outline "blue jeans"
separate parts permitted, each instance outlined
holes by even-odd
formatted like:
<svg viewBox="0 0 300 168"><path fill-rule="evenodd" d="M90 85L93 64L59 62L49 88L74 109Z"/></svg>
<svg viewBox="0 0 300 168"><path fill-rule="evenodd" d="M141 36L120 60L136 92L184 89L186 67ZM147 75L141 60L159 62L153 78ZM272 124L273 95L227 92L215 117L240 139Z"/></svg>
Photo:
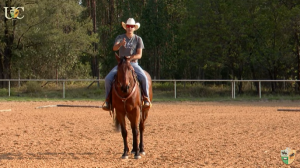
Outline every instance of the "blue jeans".
<svg viewBox="0 0 300 168"><path fill-rule="evenodd" d="M139 81L141 82L143 91L144 91L145 96L149 98L149 88L147 76L145 74L143 70L138 64L137 62L131 62L132 67L134 68L135 72L137 75ZM117 72L117 66L115 66L107 75L105 78L105 84L106 98L107 98L111 89L113 80L114 80L114 77Z"/></svg>

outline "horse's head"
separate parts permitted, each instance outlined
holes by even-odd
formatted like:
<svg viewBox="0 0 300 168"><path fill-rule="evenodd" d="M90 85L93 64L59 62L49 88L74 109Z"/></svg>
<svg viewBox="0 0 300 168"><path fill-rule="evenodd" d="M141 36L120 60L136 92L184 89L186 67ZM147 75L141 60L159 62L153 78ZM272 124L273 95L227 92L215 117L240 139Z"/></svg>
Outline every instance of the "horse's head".
<svg viewBox="0 0 300 168"><path fill-rule="evenodd" d="M116 53L115 56L118 62L117 80L117 82L122 91L122 92L127 93L130 87L132 87L134 84L133 74L133 70L134 70L130 63L130 58L122 57L121 59Z"/></svg>

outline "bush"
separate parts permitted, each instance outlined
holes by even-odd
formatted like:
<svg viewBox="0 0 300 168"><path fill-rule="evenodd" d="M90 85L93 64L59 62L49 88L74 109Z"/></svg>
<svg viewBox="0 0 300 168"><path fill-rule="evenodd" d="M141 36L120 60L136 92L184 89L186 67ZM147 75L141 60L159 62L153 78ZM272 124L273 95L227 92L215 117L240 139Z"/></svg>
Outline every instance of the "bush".
<svg viewBox="0 0 300 168"><path fill-rule="evenodd" d="M8 90L5 88L1 89L0 90L0 96L8 96Z"/></svg>
<svg viewBox="0 0 300 168"><path fill-rule="evenodd" d="M25 85L23 85L21 89L23 91L21 92L28 93L38 93L42 92L42 88L40 83L38 82L32 81L27 82Z"/></svg>

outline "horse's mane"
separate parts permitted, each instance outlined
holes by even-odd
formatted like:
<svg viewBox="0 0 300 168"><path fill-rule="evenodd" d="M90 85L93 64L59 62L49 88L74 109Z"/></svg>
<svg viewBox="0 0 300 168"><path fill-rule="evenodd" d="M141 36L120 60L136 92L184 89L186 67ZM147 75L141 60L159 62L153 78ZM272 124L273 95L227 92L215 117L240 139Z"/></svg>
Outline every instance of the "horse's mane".
<svg viewBox="0 0 300 168"><path fill-rule="evenodd" d="M125 57L121 57L120 60L120 62L118 63L119 67L122 63L126 62L126 58Z"/></svg>
<svg viewBox="0 0 300 168"><path fill-rule="evenodd" d="M129 61L128 62L126 57L121 57L119 62L118 65L118 66L120 69L121 70L124 72L126 72L127 67L128 68L132 70L133 70L134 73L132 73L132 76L136 82L137 80L137 78L136 73L135 73L133 68ZM122 65L123 63L127 65Z"/></svg>
<svg viewBox="0 0 300 168"><path fill-rule="evenodd" d="M118 66L120 66L124 63L128 65L128 66L132 66L131 65L130 63L127 63L127 58L125 57L121 57L120 59L120 63L119 61ZM125 67L124 66L124 68L125 68Z"/></svg>

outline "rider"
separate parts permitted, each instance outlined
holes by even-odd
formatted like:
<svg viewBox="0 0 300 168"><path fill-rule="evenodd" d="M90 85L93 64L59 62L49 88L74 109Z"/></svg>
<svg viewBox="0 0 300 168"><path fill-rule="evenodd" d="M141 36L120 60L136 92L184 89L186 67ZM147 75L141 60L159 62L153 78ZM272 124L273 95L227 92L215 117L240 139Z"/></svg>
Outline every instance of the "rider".
<svg viewBox="0 0 300 168"><path fill-rule="evenodd" d="M144 72L142 68L138 65L138 59L141 59L142 55L142 51L144 47L143 43L142 38L134 34L134 31L138 30L140 26L140 23L136 23L134 19L133 18L129 18L126 23L122 22L122 27L126 30L126 34L123 34L116 37L115 42L113 48L114 52L119 50L119 56L122 57L127 56L125 57L130 56L131 64L134 69L136 74L137 74L139 81L141 81L143 92L144 90L144 103L143 108L149 108L151 107L151 103L149 97L149 86L147 77ZM115 74L117 73L117 66L115 66L109 73L105 78L105 83L106 97L105 104L102 108L107 111L111 110L110 109L110 93Z"/></svg>

